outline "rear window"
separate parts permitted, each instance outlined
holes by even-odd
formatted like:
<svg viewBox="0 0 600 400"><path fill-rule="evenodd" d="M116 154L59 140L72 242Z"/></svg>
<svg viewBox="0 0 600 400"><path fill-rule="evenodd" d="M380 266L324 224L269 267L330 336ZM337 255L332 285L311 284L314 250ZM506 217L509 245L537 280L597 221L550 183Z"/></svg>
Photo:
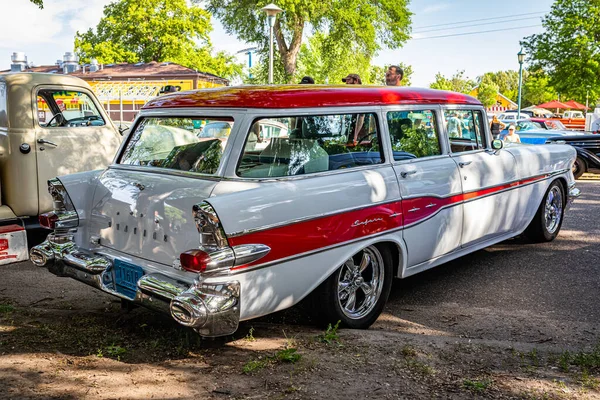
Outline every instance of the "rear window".
<svg viewBox="0 0 600 400"><path fill-rule="evenodd" d="M206 174L214 174L217 170L233 125L233 118L203 118L175 117L163 118L157 117L143 119L132 134L120 160L120 164L142 166L147 166Z"/></svg>
<svg viewBox="0 0 600 400"><path fill-rule="evenodd" d="M266 178L292 176L378 164L383 162L376 116L371 113L321 115L266 118L255 120L246 139L244 151L237 169L238 176L252 178Z"/></svg>

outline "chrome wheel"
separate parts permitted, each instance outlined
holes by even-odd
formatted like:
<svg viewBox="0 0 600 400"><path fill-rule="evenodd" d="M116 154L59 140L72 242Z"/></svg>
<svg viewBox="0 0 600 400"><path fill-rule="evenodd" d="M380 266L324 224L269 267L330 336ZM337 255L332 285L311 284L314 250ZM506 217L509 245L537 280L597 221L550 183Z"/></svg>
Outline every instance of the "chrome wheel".
<svg viewBox="0 0 600 400"><path fill-rule="evenodd" d="M385 275L384 264L382 256L379 250L374 246L369 246L347 260L341 267L337 284L338 301L341 309L344 315L351 319L359 319L363 318L373 311L381 295L383 287Z"/></svg>
<svg viewBox="0 0 600 400"><path fill-rule="evenodd" d="M548 194L546 199L545 210L544 214L546 227L548 233L553 234L559 228L561 221L563 213L563 205L562 192L558 186L553 186Z"/></svg>

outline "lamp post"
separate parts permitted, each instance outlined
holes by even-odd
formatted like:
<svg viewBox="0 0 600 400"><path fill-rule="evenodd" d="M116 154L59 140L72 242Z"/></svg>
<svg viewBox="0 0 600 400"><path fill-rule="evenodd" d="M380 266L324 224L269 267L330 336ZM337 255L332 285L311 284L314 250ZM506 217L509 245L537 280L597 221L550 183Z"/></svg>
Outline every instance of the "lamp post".
<svg viewBox="0 0 600 400"><path fill-rule="evenodd" d="M589 104L589 91L590 87L588 84L586 87L586 104L585 115L587 119L588 106Z"/></svg>
<svg viewBox="0 0 600 400"><path fill-rule="evenodd" d="M275 19L277 14L284 11L275 5L276 4L271 3L261 9L263 11L267 14L267 18L269 26L269 70L268 83L271 84L273 83L273 30Z"/></svg>
<svg viewBox="0 0 600 400"><path fill-rule="evenodd" d="M524 52L522 48L521 48L518 54L517 53L519 65L519 71L518 92L518 102L517 119L521 118L520 117L521 106L522 88L522 68L526 53Z"/></svg>

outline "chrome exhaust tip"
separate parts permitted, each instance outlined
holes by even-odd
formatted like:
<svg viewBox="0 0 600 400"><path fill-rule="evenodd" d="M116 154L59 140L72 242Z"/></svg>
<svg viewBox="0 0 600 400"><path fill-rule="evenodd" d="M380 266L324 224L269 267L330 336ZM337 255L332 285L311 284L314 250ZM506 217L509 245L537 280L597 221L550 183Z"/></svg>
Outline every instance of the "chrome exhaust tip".
<svg viewBox="0 0 600 400"><path fill-rule="evenodd" d="M207 322L208 316L208 311L203 301L196 295L190 292L186 292L172 299L170 306L170 312L173 318L179 323L184 326L194 328L200 328Z"/></svg>
<svg viewBox="0 0 600 400"><path fill-rule="evenodd" d="M53 250L48 250L44 244L40 244L42 245L34 246L30 251L30 259L33 264L39 267L45 267L49 263L53 263L55 258Z"/></svg>

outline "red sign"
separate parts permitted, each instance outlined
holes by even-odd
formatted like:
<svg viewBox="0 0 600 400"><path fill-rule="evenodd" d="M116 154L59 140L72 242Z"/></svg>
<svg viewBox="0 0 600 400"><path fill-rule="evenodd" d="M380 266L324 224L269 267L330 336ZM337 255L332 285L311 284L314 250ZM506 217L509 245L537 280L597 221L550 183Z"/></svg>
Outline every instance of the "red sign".
<svg viewBox="0 0 600 400"><path fill-rule="evenodd" d="M9 244L7 239L0 239L0 251L8 250L9 248Z"/></svg>

